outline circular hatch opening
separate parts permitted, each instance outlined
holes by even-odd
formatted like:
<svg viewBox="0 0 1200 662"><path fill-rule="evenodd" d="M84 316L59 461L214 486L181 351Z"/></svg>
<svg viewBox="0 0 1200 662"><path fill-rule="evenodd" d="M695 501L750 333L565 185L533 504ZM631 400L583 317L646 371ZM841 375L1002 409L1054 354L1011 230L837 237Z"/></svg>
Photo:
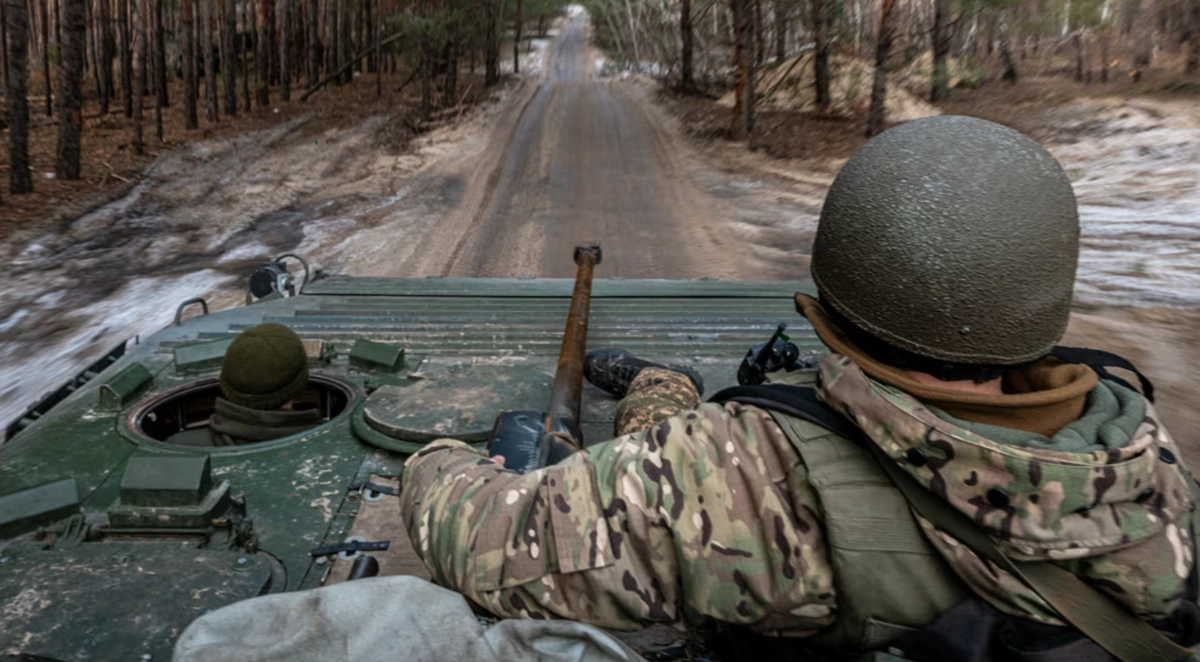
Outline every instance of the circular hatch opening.
<svg viewBox="0 0 1200 662"><path fill-rule="evenodd" d="M217 398L221 396L218 378L205 378L160 394L130 414L129 423L134 433L149 440L166 443L175 435L182 432L208 429L210 416L215 412ZM325 376L312 374L305 390L292 400L292 410L318 411L318 420L305 434L325 426L349 410L351 404L356 398L356 390L350 385ZM236 449L278 440L273 439L241 444ZM186 444L192 448L196 444Z"/></svg>

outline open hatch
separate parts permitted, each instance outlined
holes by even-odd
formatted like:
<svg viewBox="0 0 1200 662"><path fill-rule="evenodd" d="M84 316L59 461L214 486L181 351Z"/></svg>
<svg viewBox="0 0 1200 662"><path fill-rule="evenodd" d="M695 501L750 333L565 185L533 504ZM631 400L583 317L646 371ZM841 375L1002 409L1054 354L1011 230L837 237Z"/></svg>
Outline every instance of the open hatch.
<svg viewBox="0 0 1200 662"><path fill-rule="evenodd" d="M132 413L130 419L130 427L139 435L158 442L165 442L179 432L207 427L215 408L217 398L222 396L218 378L205 378L163 393L147 402ZM293 401L292 408L299 410L314 409L320 412L321 423L312 429L318 429L333 420L346 410L355 398L355 390L347 384L325 376L314 374L310 376L308 386Z"/></svg>

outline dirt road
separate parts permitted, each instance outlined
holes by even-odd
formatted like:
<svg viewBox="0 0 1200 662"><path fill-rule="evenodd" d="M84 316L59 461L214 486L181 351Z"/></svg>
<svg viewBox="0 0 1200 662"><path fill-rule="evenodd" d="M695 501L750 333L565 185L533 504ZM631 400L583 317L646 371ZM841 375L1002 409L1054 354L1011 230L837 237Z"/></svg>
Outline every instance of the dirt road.
<svg viewBox="0 0 1200 662"><path fill-rule="evenodd" d="M303 116L263 131L206 141L163 155L126 196L54 228L0 243L0 259L7 267L7 286L0 294L0 424L9 421L40 396L65 381L119 342L152 333L171 322L176 304L200 295L217 310L240 304L246 276L255 265L283 252L296 252L327 272L369 276L570 276L570 247L582 240L603 240L606 254L599 276L658 277L784 278L804 272L794 258L778 265L778 248L754 249L759 227L778 227L796 214L788 200L762 197L756 177L729 176L688 149L640 86L596 78L585 15L567 21L558 39L540 44L546 57L527 56L527 77L512 84L487 107L404 148L394 148L391 133L403 128L398 117L385 114L363 118L348 126L328 128ZM817 201L821 187L808 186Z"/></svg>
<svg viewBox="0 0 1200 662"><path fill-rule="evenodd" d="M603 240L605 253L603 274L610 276L683 278L736 276L746 260L742 243L716 217L708 195L696 188L673 135L651 115L634 87L597 79L585 19L572 18L552 48L550 64L540 82L500 122L482 159L467 177L473 189L465 203L421 241L416 263L406 270L452 276L533 276L568 277L574 274L570 248L581 241Z"/></svg>

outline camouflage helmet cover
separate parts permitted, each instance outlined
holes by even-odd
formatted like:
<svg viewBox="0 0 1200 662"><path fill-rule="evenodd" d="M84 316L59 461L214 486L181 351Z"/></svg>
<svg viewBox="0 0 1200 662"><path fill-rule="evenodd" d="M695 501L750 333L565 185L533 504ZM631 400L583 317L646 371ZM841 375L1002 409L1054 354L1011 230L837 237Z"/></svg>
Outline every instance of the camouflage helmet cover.
<svg viewBox="0 0 1200 662"><path fill-rule="evenodd" d="M825 200L814 245L811 271L823 301L860 329L889 344L930 359L964 364L1015 365L1041 358L1060 340L1067 326L1078 259L1079 231L1077 207L1070 181L1058 162L1032 139L998 124L970 117L946 116L915 121L890 129L867 143L842 167Z"/></svg>

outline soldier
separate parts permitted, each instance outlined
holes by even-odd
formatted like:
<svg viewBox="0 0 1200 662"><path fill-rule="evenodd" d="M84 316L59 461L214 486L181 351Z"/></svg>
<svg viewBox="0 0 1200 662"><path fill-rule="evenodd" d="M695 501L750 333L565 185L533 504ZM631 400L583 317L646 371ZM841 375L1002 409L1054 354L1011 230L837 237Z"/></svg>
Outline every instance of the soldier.
<svg viewBox="0 0 1200 662"><path fill-rule="evenodd" d="M300 433L321 423L321 413L315 409L293 409L293 399L304 391L308 383L308 365L306 352L300 338L288 327L275 323L265 323L239 333L226 351L220 376L221 397L217 398L215 408L207 427L182 431L168 439L168 443L190 446L230 446L260 442Z"/></svg>
<svg viewBox="0 0 1200 662"><path fill-rule="evenodd" d="M842 658L883 650L911 659L1180 659L1199 640L1192 485L1175 444L1145 397L1087 366L1050 356L1068 324L1079 244L1078 212L1069 179L1052 156L1024 135L987 121L941 116L905 124L877 136L846 162L824 203L810 267L820 298L796 295L797 307L829 349L814 372L789 375L815 389L774 385L700 402L702 383L692 371L649 363L616 349L590 354L588 380L619 397L617 435L551 467L519 476L455 440L435 442L408 460L401 507L412 541L435 578L500 617L572 619L608 628L723 623L775 638L776 648Z"/></svg>

